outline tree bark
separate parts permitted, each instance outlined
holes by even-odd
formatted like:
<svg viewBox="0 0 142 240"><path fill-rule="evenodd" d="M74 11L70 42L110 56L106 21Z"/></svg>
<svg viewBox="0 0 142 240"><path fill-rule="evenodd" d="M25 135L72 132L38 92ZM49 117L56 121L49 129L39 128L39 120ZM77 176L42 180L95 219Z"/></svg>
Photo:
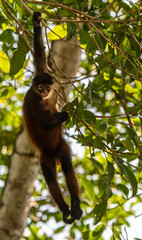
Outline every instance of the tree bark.
<svg viewBox="0 0 142 240"><path fill-rule="evenodd" d="M1 200L0 209L0 240L17 240L21 239L24 229L26 225L26 221L29 210L29 206L30 198L32 194L34 186L34 181L39 171L39 167L38 158L35 153L36 152L27 136L25 129L18 136L16 141L14 150L11 159L11 163L8 176L2 196ZM52 46L51 53L55 61L55 65L53 64L53 71L59 73L57 74L60 79L60 83L64 83L64 91L66 98L71 90L72 85L69 81L61 72L64 72L67 77L75 77L80 63L80 58L81 52L79 48L60 40L54 42ZM50 96L52 101L60 111L64 104L63 99L55 92ZM78 44L77 36L76 36L70 41L75 44ZM60 89L61 85L56 83L55 87L58 91L62 93ZM57 70L56 66L59 68Z"/></svg>

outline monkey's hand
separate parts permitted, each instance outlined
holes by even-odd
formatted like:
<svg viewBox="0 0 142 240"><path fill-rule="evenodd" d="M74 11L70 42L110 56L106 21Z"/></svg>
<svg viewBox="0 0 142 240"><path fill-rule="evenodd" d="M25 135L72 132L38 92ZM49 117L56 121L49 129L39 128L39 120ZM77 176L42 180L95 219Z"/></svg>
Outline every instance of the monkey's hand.
<svg viewBox="0 0 142 240"><path fill-rule="evenodd" d="M38 17L41 17L41 13L39 12L34 12L33 18L33 22L34 26L39 27L40 27L40 20L39 22Z"/></svg>
<svg viewBox="0 0 142 240"><path fill-rule="evenodd" d="M81 217L83 212L80 207L80 200L77 198L75 197L71 199L71 214L72 218L79 220Z"/></svg>
<svg viewBox="0 0 142 240"><path fill-rule="evenodd" d="M72 224L75 220L75 218L71 216L71 210L70 212L69 207L67 207L67 208L63 210L63 219L64 223L68 224Z"/></svg>

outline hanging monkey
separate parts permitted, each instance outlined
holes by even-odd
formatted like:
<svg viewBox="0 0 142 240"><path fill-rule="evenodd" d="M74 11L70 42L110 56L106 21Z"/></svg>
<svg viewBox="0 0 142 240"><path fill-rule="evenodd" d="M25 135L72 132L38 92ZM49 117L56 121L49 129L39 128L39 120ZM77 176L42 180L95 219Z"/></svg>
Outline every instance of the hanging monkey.
<svg viewBox="0 0 142 240"><path fill-rule="evenodd" d="M34 54L35 76L33 79L32 84L30 88L27 92L24 99L23 108L24 120L24 124L29 136L33 143L39 151L40 161L41 168L50 192L53 199L58 206L63 215L63 221L68 224L72 223L77 219L78 221L81 217L82 213L80 206L79 189L72 163L70 150L68 145L62 136L62 123L69 118L67 112L57 112L57 111L48 98L53 82L52 78L47 72L46 58L43 43L41 31L40 22L38 19L41 15L39 12L34 12L33 18L34 32ZM57 161L61 164L62 170L64 174L66 182L71 198L71 210L65 201L61 192L60 186L57 181L57 177L56 168Z"/></svg>

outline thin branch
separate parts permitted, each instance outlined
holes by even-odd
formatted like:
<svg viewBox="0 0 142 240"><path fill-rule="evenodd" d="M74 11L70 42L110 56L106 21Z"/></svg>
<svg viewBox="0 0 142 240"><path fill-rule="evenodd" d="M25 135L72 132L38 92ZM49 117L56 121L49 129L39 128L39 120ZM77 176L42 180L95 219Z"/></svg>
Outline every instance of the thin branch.
<svg viewBox="0 0 142 240"><path fill-rule="evenodd" d="M31 9L25 4L23 0L19 0L20 2L28 12L32 15L33 15L33 11L31 11Z"/></svg>
<svg viewBox="0 0 142 240"><path fill-rule="evenodd" d="M124 55L127 54L129 55L129 53L121 49L115 44L108 39L102 32L103 31L101 31L92 23L89 24L96 30L96 31L100 33L100 34L106 41L112 45L118 50L120 51L120 52L127 61L129 61L132 66L142 75L142 73L133 63L129 58Z"/></svg>
<svg viewBox="0 0 142 240"><path fill-rule="evenodd" d="M128 165L136 169L141 171L142 169L141 167L137 167L126 161L119 156L116 151L112 149L106 144L102 141L102 144L109 150L107 150L100 148L99 149L107 153L115 156L123 162ZM71 108L70 106L59 92L55 89L54 89L62 99L66 102L67 106L73 115L74 115L78 122L82 122L82 123L92 134L92 135L97 137L97 133L96 133L91 129L90 128L84 121L77 116ZM94 147L91 142L90 145L90 146ZM88 143L88 140L87 141Z"/></svg>
<svg viewBox="0 0 142 240"><path fill-rule="evenodd" d="M4 8L5 8L6 11L10 16L19 26L23 34L23 37L28 47L32 54L33 56L33 51L30 45L26 35L25 32L25 30L23 26L17 19L13 13L9 10L4 0L1 0L2 3Z"/></svg>
<svg viewBox="0 0 142 240"><path fill-rule="evenodd" d="M110 61L107 57L103 52L99 46L97 42L94 37L93 33L91 29L91 25L93 24L89 24L88 22L88 24L91 34L93 40L98 49L107 61L113 66L117 69L118 69L123 72L127 74L128 75L129 75L134 78L140 81L142 81L142 79L138 78L138 77L131 73L129 73L123 69L119 67ZM99 31L100 33L100 30Z"/></svg>
<svg viewBox="0 0 142 240"><path fill-rule="evenodd" d="M48 5L50 6L63 8L72 13L76 16L80 15L81 16L85 17L86 18L91 19L91 21L95 21L100 14L102 14L113 2L113 1L104 9L99 14L94 17L93 17L89 15L85 12L80 11L64 5L57 2L58 1L52 0L53 3L49 2L38 1L24 0L25 2L41 5ZM132 13L134 12L141 11L141 9L136 9L138 10L134 10L129 12L124 13L123 15L126 15L132 12ZM136 21L141 19L129 19L131 20L127 19L129 20L120 20L121 22L132 21ZM101 19L97 21L103 21L103 22L105 21L106 22L111 20ZM117 18L121 16L121 15L119 16L117 16ZM77 13L78 15L76 15ZM114 22L113 20L112 22Z"/></svg>

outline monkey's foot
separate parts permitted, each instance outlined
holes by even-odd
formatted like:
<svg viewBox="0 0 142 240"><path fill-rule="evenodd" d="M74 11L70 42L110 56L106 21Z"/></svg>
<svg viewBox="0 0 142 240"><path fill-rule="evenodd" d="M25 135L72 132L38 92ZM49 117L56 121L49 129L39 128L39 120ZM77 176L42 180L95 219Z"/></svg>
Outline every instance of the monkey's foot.
<svg viewBox="0 0 142 240"><path fill-rule="evenodd" d="M77 198L72 198L71 201L71 214L72 218L74 218L78 220L81 218L83 212L80 207L80 200Z"/></svg>

